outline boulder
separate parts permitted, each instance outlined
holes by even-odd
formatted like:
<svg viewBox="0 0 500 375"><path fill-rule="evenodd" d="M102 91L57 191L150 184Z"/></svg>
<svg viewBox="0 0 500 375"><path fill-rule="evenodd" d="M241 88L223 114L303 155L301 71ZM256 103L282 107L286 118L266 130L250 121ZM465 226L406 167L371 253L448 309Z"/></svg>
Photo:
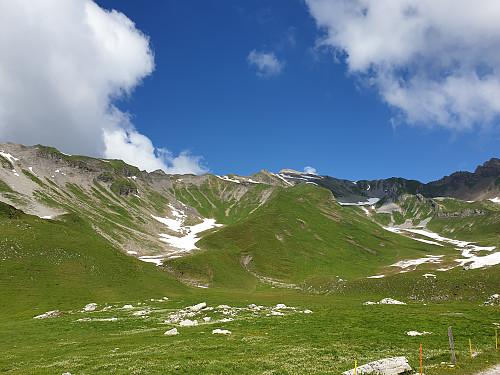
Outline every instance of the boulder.
<svg viewBox="0 0 500 375"><path fill-rule="evenodd" d="M174 335L178 335L179 333L177 329L178 328L174 328L170 330L169 330L164 333L164 335L172 336Z"/></svg>
<svg viewBox="0 0 500 375"><path fill-rule="evenodd" d="M404 371L412 371L412 368L409 366L408 361L405 357L394 357L392 358L382 359L357 367L357 374L397 375L406 373ZM354 375L356 369L352 369L342 373L342 375Z"/></svg>
<svg viewBox="0 0 500 375"><path fill-rule="evenodd" d="M178 324L181 326L186 326L184 327L192 326L196 326L198 325L198 321L196 320L192 321L189 319L187 319L182 321Z"/></svg>
<svg viewBox="0 0 500 375"><path fill-rule="evenodd" d="M198 304L197 305L191 306L188 308L192 311L198 311L207 306L208 305L204 302Z"/></svg>

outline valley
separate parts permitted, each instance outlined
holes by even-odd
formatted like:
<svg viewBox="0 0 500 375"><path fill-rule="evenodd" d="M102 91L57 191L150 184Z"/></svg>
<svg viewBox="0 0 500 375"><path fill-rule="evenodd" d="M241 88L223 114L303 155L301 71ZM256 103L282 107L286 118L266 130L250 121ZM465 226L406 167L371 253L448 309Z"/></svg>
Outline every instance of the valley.
<svg viewBox="0 0 500 375"><path fill-rule="evenodd" d="M472 172L459 172L427 184L399 178L356 182L287 170L275 173L264 170L250 176L168 175L160 170L149 173L120 161L68 155L49 147L0 143L0 304L1 348L0 371L8 373L124 373L258 373L281 374L339 373L353 368L355 359L362 364L382 358L405 356L416 373L419 363L418 345L423 344L425 374L449 374L450 363L447 328L453 325L458 361L454 374L470 374L500 361L500 355L495 348L495 329L500 328L499 299L488 299L500 291L500 159L492 159ZM402 301L405 305L365 304L386 298ZM32 318L57 309L53 316L41 319ZM468 339L473 341L474 357L470 358ZM228 330L230 334L212 334L215 329ZM163 333L176 328L179 334L170 336ZM407 332L432 332L414 337Z"/></svg>

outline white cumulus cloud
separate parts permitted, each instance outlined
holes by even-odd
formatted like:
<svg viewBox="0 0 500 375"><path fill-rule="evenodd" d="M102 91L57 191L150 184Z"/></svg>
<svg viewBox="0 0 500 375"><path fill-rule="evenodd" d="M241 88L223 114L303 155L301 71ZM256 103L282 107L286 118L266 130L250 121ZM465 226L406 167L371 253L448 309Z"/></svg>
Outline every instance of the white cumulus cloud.
<svg viewBox="0 0 500 375"><path fill-rule="evenodd" d="M159 155L148 138L138 132L130 122L128 114L119 110L113 103L129 96L137 85L154 70L154 58L148 37L138 30L130 19L121 12L104 10L91 0L18 0L0 2L0 139L26 144L43 144L53 146L72 154L83 154L101 157L112 157L118 155L127 162L149 170L160 168L168 170L170 166Z"/></svg>
<svg viewBox="0 0 500 375"><path fill-rule="evenodd" d="M310 166L306 166L304 169L304 173L309 174L317 174L317 170L314 168Z"/></svg>
<svg viewBox="0 0 500 375"><path fill-rule="evenodd" d="M171 152L165 149L155 149L150 139L134 130L117 129L117 130L104 132L104 139L106 147L105 153L108 158L114 159L129 160L129 164L140 165L145 169L149 171L160 169L170 174L198 174L207 173L208 169L202 165L202 157L198 156L191 156L188 151L183 151L175 158Z"/></svg>
<svg viewBox="0 0 500 375"><path fill-rule="evenodd" d="M249 54L247 58L248 63L257 67L257 76L264 78L279 75L282 71L286 63L279 61L273 52L268 53L262 52L257 52L256 50L252 50Z"/></svg>
<svg viewBox="0 0 500 375"><path fill-rule="evenodd" d="M477 128L488 129L500 115L500 3L496 0L397 0L306 0L311 14L325 34L320 44L332 47L337 57L344 57L350 73L360 78L362 82L376 88L384 101L397 110L404 121L430 127L436 124L450 129L467 130Z"/></svg>

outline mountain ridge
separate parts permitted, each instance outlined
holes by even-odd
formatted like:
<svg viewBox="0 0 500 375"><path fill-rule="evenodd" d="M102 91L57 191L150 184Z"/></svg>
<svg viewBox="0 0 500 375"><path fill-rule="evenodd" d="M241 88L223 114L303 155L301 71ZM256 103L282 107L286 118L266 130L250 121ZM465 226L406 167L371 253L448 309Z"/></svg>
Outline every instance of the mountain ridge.
<svg viewBox="0 0 500 375"><path fill-rule="evenodd" d="M309 283L317 276L331 277L332 271L344 277L360 277L381 272L394 272L384 268L401 260L436 253L434 246L415 241L413 232L384 230L384 227L405 228L427 227L443 235L477 241L473 231L477 229L483 234L481 241L489 246L497 246L495 223L500 222L496 200L499 196L497 159L490 160L458 182L454 177L447 177L429 184L398 178L356 182L283 169L278 173L263 170L250 176L226 175L168 175L159 170L149 173L122 161L68 155L46 146L25 146L2 142L0 146L0 201L41 218L57 220L60 215L71 214L84 220L93 230L127 255L155 264L170 272L185 284L202 287L233 287L234 280L240 280L240 288L255 288L257 281L294 284ZM443 263L452 265L459 254L445 244ZM477 202L455 200L457 195L464 198L473 196ZM337 267L349 263L347 268Z"/></svg>

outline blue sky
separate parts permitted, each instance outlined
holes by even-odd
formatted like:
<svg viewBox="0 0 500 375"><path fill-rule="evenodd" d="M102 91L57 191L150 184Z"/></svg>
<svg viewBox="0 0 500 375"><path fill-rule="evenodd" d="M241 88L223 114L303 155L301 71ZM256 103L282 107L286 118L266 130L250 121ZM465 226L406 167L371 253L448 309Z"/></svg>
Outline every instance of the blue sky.
<svg viewBox="0 0 500 375"><path fill-rule="evenodd" d="M148 138L157 149L164 148L171 161L181 154L215 174L250 174L266 169L276 172L283 168L302 170L307 166L315 168L318 173L351 180L385 178L395 176L416 179L427 182L459 170L474 170L477 165L499 155L500 133L498 108L480 95L452 95L449 90L468 93L475 90L483 92L487 82L492 87L500 67L498 56L466 60L460 56L483 53L477 44L457 43L453 28L446 40L447 30L443 25L442 39L429 46L430 53L416 47L408 52L407 46L420 46L421 39L405 39L407 29L384 31L377 23L377 14L386 18L391 9L378 9L374 2L366 1L370 22L342 6L339 1L303 0L166 1L96 0L97 5L106 10L114 9L132 21L140 36L149 38L149 45L136 53L139 57L148 48L154 53L154 68L146 62L133 83L117 84L118 91L130 91L128 95L106 92L110 104L128 116L127 120L135 131ZM406 21L414 27L408 35L418 35L418 27L436 28L426 16L425 9L404 9L405 18L410 11L420 15ZM387 40L373 52L369 39L365 44L352 36L364 33L388 38L398 34L396 40ZM466 81L469 71L478 72L477 66L485 66L492 80ZM51 140L24 139L4 131L3 139L26 143L47 143ZM78 146L56 141L52 144L69 153L79 153ZM456 52L450 56L430 57L433 48L439 51L442 45ZM260 70L256 58L265 56L270 64ZM471 16L473 24L484 24L483 15ZM451 58L459 66L453 74L447 64ZM444 97L448 101L441 106L432 107ZM500 34L496 34L493 45L500 44ZM439 25L447 19L432 19ZM397 91L393 84L404 81ZM460 20L459 13L447 17ZM357 27L358 31L350 34L346 32ZM498 94L494 85L490 95ZM99 154L99 149L85 153Z"/></svg>

